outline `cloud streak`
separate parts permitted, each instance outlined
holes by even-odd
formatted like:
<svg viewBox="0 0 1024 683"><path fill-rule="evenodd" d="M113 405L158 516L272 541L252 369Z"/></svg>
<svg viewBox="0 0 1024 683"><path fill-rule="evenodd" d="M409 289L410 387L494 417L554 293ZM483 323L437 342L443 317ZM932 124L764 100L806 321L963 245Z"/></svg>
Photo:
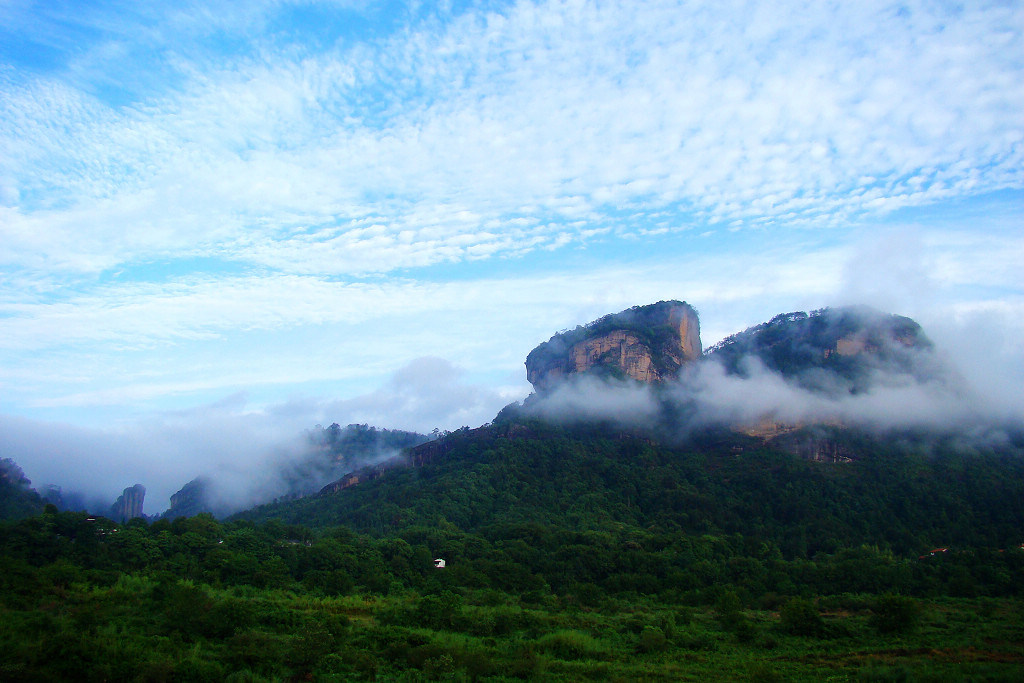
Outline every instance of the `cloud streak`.
<svg viewBox="0 0 1024 683"><path fill-rule="evenodd" d="M959 17L931 4L899 11L883 2L825 9L791 5L759 13L739 3L684 7L662 2L647 6L519 3L491 13L466 13L445 21L418 23L384 40L308 54L279 45L264 54L229 57L225 68L190 70L180 86L132 107L115 108L71 83L6 72L3 129L7 206L4 217L8 261L33 257L44 266L90 273L152 256L200 252L290 271L341 274L379 272L507 253L580 239L574 219L619 229L621 210L683 212L706 224L834 223L848 217L1021 185L1022 38L1019 8L962 9Z"/></svg>

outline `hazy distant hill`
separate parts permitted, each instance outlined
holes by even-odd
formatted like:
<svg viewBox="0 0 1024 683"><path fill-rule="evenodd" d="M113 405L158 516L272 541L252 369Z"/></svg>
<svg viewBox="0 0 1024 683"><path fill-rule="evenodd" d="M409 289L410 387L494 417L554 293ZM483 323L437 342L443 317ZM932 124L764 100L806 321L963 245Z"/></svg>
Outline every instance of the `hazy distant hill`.
<svg viewBox="0 0 1024 683"><path fill-rule="evenodd" d="M31 488L31 482L27 479L19 466L12 460L4 457L0 462L0 519L18 519L39 513L43 508L44 502L35 490Z"/></svg>
<svg viewBox="0 0 1024 683"><path fill-rule="evenodd" d="M227 487L214 473L195 478L170 497L170 507L162 516L172 519L181 516L187 517L203 512L224 516L255 503L301 497L319 491L324 485L350 471L387 458L406 448L429 440L428 436L409 431L382 429L363 424L351 424L343 428L336 423L324 428L319 425L305 434L305 448L298 455L282 458L273 464L273 471L253 473L251 484L243 481L242 486Z"/></svg>

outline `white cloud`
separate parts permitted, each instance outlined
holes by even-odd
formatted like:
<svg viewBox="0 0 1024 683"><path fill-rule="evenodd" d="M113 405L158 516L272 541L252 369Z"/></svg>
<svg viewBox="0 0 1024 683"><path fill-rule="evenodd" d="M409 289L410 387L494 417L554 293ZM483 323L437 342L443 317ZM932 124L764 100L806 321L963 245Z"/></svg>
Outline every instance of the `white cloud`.
<svg viewBox="0 0 1024 683"><path fill-rule="evenodd" d="M1001 320L1008 333L1018 328L1017 304L1005 287L1014 281L1019 238L992 239L914 229L876 232L877 237L836 244L811 244L803 239L776 240L768 234L720 254L713 250L694 257L684 251L640 258L633 263L607 264L599 254L552 273L520 272L513 263L509 274L427 282L413 279L352 282L310 275L249 275L179 279L166 284L111 283L54 303L40 296L25 302L19 293L0 285L0 313L5 333L0 342L9 361L0 372L10 406L24 400L37 407L158 405L161 397L236 391L255 386L281 388L335 382L334 392L362 391L415 356L434 356L458 361L478 383L513 376L522 388L522 362L529 350L555 332L637 304L672 298L688 299L701 312L704 345L782 312L845 303L867 303L919 319L928 328L975 310L988 310L987 326Z"/></svg>
<svg viewBox="0 0 1024 683"><path fill-rule="evenodd" d="M610 209L685 209L704 221L836 223L848 216L1020 185L1022 122L1021 10L1010 7L964 8L959 14L926 4L897 11L884 2L822 8L793 4L756 12L742 3L679 7L675 3L555 5L520 3L491 14L467 14L445 23L416 24L386 40L309 55L269 46L259 55L226 56L223 68L196 61L181 86L129 108L114 109L72 86L49 80L11 79L0 137L10 152L6 171L20 208L6 217L10 262L96 270L159 254L214 252L298 272L378 272L512 251L525 240L554 244L579 233L567 225L552 236L542 227L550 218L616 224ZM521 217L533 222L505 241L484 237L482 226ZM349 259L310 259L290 235L312 227L304 240ZM359 235L359 221L369 215L387 231L375 239ZM414 237L404 250L388 241L410 229ZM259 31L261 22L240 21L247 31Z"/></svg>

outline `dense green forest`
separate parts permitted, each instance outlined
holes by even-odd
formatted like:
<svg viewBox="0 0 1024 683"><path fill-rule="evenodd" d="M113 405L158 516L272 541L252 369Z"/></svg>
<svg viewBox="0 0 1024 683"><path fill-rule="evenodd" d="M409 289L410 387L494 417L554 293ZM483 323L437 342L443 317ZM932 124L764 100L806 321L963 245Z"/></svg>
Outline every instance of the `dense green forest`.
<svg viewBox="0 0 1024 683"><path fill-rule="evenodd" d="M676 446L592 426L569 429L522 421L454 432L417 449L422 466L403 468L337 493L265 506L221 522L210 516L122 523L54 509L0 525L0 678L11 680L763 680L1018 680L1024 670L1024 619L1022 615L1024 468L1016 446L972 449L909 435L900 441L837 432L862 457L844 464L803 461L731 433L708 432Z"/></svg>
<svg viewBox="0 0 1024 683"><path fill-rule="evenodd" d="M426 466L393 470L388 477L329 496L258 507L239 516L256 521L274 518L315 527L344 521L354 529L377 535L392 534L419 523L441 524L484 535L510 525L538 524L578 531L598 531L617 534L628 528L675 535L740 534L774 546L787 558L802 558L870 543L903 554L916 554L921 549L950 545L999 548L1020 544L1024 505L1024 464L1019 447L966 449L963 444L904 433L898 441L844 429L834 429L832 438L858 457L854 462L842 464L807 461L728 430L704 430L678 446L665 445L649 437L586 425L568 428L522 419L514 423L454 432L424 450L440 453Z"/></svg>

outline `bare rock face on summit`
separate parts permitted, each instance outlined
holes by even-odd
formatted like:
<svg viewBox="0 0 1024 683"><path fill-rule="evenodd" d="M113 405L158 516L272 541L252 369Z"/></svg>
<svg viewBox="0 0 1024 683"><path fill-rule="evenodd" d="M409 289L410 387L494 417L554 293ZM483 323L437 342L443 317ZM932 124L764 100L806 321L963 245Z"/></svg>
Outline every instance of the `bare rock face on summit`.
<svg viewBox="0 0 1024 683"><path fill-rule="evenodd" d="M142 484L135 484L135 485L124 489L122 494L111 507L110 515L113 520L119 522L126 522L134 518L143 516L143 508L146 489Z"/></svg>
<svg viewBox="0 0 1024 683"><path fill-rule="evenodd" d="M572 375L588 372L653 384L674 377L683 365L700 358L702 350L699 331L699 320L696 312L688 303L677 301L663 301L651 305L634 307L618 313L605 316L587 325L557 334L531 351L526 360L527 378L537 391L549 390Z"/></svg>

